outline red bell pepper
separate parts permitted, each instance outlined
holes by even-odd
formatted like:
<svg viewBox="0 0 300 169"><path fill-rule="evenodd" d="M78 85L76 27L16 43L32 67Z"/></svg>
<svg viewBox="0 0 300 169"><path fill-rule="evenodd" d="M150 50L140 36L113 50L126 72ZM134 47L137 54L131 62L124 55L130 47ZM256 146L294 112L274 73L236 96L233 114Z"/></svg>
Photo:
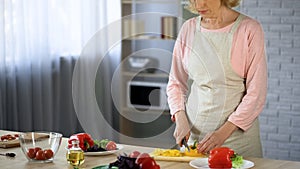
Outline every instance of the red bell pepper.
<svg viewBox="0 0 300 169"><path fill-rule="evenodd" d="M234 155L234 151L231 149L227 147L219 147L211 150L210 153L209 157L208 162L210 168L232 168L232 164L231 157L235 156Z"/></svg>
<svg viewBox="0 0 300 169"><path fill-rule="evenodd" d="M79 134L75 134L71 136L68 140L68 146L69 148L72 147L72 141L74 140L78 140L79 142L79 146L83 151L87 151L88 148L93 146L94 145L94 141L90 135L86 133L77 133Z"/></svg>

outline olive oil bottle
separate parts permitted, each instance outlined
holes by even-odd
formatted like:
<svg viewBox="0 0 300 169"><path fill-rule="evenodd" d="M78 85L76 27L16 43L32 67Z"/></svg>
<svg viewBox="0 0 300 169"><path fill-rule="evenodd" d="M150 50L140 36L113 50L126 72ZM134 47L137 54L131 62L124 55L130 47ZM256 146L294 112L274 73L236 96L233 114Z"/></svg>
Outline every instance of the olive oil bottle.
<svg viewBox="0 0 300 169"><path fill-rule="evenodd" d="M72 147L69 149L68 150L66 154L66 158L69 164L73 166L75 168L76 168L83 164L84 162L84 153L82 149L78 146L79 142L78 140L73 140L72 143Z"/></svg>

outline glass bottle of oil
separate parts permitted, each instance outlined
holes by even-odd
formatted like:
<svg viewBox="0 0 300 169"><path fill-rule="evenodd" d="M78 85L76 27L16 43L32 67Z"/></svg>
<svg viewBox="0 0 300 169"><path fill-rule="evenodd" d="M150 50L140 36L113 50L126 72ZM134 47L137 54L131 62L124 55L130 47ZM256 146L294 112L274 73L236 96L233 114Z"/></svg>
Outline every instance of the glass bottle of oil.
<svg viewBox="0 0 300 169"><path fill-rule="evenodd" d="M74 167L75 168L79 167L80 165L84 163L84 154L83 150L79 147L79 141L77 140L73 140L72 143L72 147L69 149L68 150L66 156L68 163Z"/></svg>

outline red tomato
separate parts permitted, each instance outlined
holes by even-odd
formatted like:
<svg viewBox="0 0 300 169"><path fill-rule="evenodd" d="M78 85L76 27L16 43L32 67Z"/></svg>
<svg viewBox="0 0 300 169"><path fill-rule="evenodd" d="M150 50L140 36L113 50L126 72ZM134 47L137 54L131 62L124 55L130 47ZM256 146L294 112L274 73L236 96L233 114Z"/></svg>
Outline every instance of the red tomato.
<svg viewBox="0 0 300 169"><path fill-rule="evenodd" d="M45 160L46 158L45 159L45 154L43 150L38 150L36 154L36 155L35 159L38 160Z"/></svg>
<svg viewBox="0 0 300 169"><path fill-rule="evenodd" d="M35 147L34 149L36 154L39 150L43 150L39 147Z"/></svg>
<svg viewBox="0 0 300 169"><path fill-rule="evenodd" d="M139 165L140 163L141 165L142 161L148 158L150 158L150 155L147 153L141 153L137 158L135 163Z"/></svg>
<svg viewBox="0 0 300 169"><path fill-rule="evenodd" d="M6 135L8 136L8 140L15 140L16 138L10 134Z"/></svg>
<svg viewBox="0 0 300 169"><path fill-rule="evenodd" d="M138 151L134 151L130 153L129 156L131 158L137 158L140 154L140 152Z"/></svg>
<svg viewBox="0 0 300 169"><path fill-rule="evenodd" d="M109 141L106 146L106 150L109 151L118 149L117 148L116 143L113 141Z"/></svg>
<svg viewBox="0 0 300 169"><path fill-rule="evenodd" d="M36 155L35 150L34 148L29 148L27 152L27 156L32 159L35 158Z"/></svg>
<svg viewBox="0 0 300 169"><path fill-rule="evenodd" d="M2 137L1 135L1 140L5 140L9 138L8 137L7 135L3 135Z"/></svg>
<svg viewBox="0 0 300 169"><path fill-rule="evenodd" d="M46 149L45 151L44 149L45 158L48 159L52 158L54 154L52 150L50 149Z"/></svg>
<svg viewBox="0 0 300 169"><path fill-rule="evenodd" d="M139 164L140 168L143 169L151 169L155 167L156 165L157 167L157 165L154 159L150 157L146 158L141 162L143 163Z"/></svg>

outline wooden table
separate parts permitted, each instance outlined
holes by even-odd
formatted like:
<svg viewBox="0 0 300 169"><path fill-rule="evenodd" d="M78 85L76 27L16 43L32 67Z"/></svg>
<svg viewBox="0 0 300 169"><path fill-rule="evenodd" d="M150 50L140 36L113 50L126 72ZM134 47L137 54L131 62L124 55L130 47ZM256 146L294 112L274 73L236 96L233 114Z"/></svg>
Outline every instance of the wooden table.
<svg viewBox="0 0 300 169"><path fill-rule="evenodd" d="M61 145L59 150L55 157L54 161L50 163L31 163L27 160L20 147L8 148L6 149L0 148L0 153L7 153L12 152L16 153L16 157L12 158L7 157L3 156L0 156L0 169L33 169L37 168L50 169L73 169L67 162L65 156L66 152L65 148L67 144L67 138L64 138ZM244 158L251 161L256 165L252 168L255 169L300 169L300 162L290 161L276 160L260 158ZM112 162L116 161L118 154L111 154L113 155L101 156L85 156L85 163L80 167L82 168L89 169L97 166L106 165ZM186 162L177 162L161 161L157 161L161 168L162 169L194 169ZM130 145L123 145L123 149L118 153L129 153L133 151L133 150L137 150L141 152L145 152L149 153L153 151L155 148ZM8 133L13 133L10 131L6 131L0 130L0 135Z"/></svg>

